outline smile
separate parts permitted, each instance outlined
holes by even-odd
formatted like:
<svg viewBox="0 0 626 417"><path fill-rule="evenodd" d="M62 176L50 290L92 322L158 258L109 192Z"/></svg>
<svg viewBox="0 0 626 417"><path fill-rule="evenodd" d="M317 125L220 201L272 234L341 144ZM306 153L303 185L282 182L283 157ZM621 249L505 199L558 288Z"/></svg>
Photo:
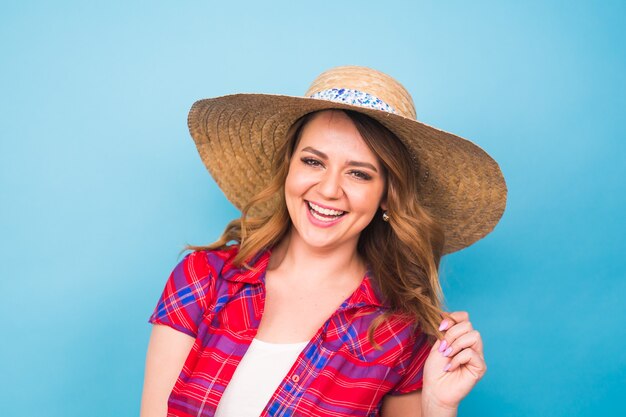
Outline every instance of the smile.
<svg viewBox="0 0 626 417"><path fill-rule="evenodd" d="M326 208L320 206L309 201L307 201L310 213L316 219L323 222L331 222L337 219L342 216L347 212L338 210Z"/></svg>

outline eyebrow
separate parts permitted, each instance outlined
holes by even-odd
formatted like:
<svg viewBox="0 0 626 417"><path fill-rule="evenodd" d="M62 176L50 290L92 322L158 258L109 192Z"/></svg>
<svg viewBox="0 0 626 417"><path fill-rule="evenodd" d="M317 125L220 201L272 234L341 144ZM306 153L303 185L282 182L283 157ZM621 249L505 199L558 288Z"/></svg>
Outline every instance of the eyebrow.
<svg viewBox="0 0 626 417"><path fill-rule="evenodd" d="M370 163L366 162L355 161L349 160L351 161L347 161L347 165L351 166L368 168L377 173L379 172L374 165ZM302 152L306 151L312 153L325 160L328 160L328 156L324 153L320 151L309 146L308 146L304 148L303 147Z"/></svg>

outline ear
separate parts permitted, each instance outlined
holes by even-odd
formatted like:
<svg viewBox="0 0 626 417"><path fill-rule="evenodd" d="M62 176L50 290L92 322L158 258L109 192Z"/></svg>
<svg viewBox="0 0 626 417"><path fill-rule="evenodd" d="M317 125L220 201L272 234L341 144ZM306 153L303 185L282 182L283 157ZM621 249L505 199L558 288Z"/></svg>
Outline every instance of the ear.
<svg viewBox="0 0 626 417"><path fill-rule="evenodd" d="M384 211L388 208L386 199L383 199L380 204L380 208Z"/></svg>

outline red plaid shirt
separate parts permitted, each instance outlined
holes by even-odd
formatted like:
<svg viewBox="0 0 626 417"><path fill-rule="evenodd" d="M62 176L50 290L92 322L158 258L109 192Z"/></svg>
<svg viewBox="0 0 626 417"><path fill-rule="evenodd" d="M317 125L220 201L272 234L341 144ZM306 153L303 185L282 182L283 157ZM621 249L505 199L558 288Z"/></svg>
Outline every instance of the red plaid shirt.
<svg viewBox="0 0 626 417"><path fill-rule="evenodd" d="M367 330L373 319L388 308L381 303L368 272L359 287L322 326L301 353L270 399L260 416L379 416L383 396L410 392L422 388L422 369L430 348L425 335L412 330L411 322L396 316L379 327L375 334L375 340L383 349L375 350L368 341ZM195 341L168 400L168 416L191 417L212 417L224 391L257 331L263 312L265 296L264 277L271 252L263 251L251 262L252 270L234 266L231 262L239 248L234 247L223 251L198 251L188 254L173 270L149 322L166 325L190 335Z"/></svg>

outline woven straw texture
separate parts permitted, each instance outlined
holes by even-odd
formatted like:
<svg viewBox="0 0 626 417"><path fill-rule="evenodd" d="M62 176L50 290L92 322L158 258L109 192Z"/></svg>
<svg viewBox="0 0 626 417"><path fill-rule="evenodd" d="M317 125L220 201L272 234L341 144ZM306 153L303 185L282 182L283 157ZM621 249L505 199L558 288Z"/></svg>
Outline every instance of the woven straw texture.
<svg viewBox="0 0 626 417"><path fill-rule="evenodd" d="M419 199L436 218L444 229L446 242L443 253L450 253L468 246L491 232L504 212L507 192L505 181L497 163L478 146L467 140L417 121L411 96L397 81L383 73L365 67L338 67L321 74L313 83L304 97L261 94L237 94L197 101L191 108L188 118L189 129L203 162L228 199L240 209L270 181L269 175L276 150L285 139L286 132L297 119L308 113L325 109L341 109L356 110L377 120L399 137L419 161ZM331 88L347 88L366 92L382 100L395 109L396 114L332 101L308 98L311 94Z"/></svg>

